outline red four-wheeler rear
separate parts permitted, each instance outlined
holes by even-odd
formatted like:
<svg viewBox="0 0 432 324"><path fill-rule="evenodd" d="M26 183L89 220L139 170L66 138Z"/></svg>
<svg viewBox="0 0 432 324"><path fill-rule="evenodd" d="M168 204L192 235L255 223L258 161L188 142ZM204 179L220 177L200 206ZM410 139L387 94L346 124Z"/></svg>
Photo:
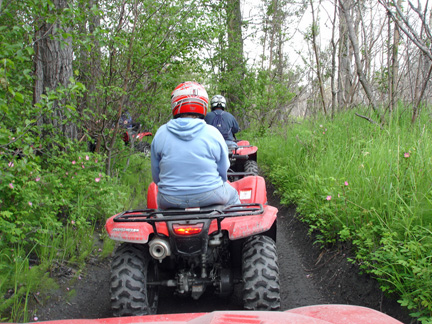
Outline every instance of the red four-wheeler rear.
<svg viewBox="0 0 432 324"><path fill-rule="evenodd" d="M115 253L111 268L111 302L114 316L156 314L160 287L168 287L178 294L198 299L207 289L221 296L229 296L236 284L242 285L242 295L244 308L250 310L278 310L280 306L279 272L276 248L276 226L277 208L267 205L265 181L261 176L248 176L230 184L238 191L242 204L229 206L211 206L204 208L157 210L157 186L153 183L149 186L147 205L148 209L122 212L108 219L106 223L106 229L111 239L121 242Z"/></svg>
<svg viewBox="0 0 432 324"><path fill-rule="evenodd" d="M141 128L141 124L136 124L133 128L127 129L123 135L123 140L126 145L131 145L131 142L133 142L134 148L135 150L143 153L147 155L150 155L150 143L145 139L149 136L150 136L154 135L150 132L142 131Z"/></svg>
<svg viewBox="0 0 432 324"><path fill-rule="evenodd" d="M238 147L230 151L229 154L230 161L229 178L232 182L245 176L252 175L258 175L258 171L257 156L258 147L250 145L249 141L244 140L240 140L236 142Z"/></svg>

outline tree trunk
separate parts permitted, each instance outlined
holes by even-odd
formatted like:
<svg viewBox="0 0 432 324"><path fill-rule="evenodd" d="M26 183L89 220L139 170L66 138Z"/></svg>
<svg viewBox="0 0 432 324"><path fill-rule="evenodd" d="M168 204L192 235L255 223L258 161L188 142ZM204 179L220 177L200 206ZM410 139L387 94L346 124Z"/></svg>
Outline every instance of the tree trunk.
<svg viewBox="0 0 432 324"><path fill-rule="evenodd" d="M349 40L347 26L344 15L340 11L339 28L339 43L338 68L339 66L338 75L338 92L337 99L339 107L347 107L350 101L350 94L352 86L352 75L351 68L352 52ZM346 0L347 6L349 6L352 0Z"/></svg>
<svg viewBox="0 0 432 324"><path fill-rule="evenodd" d="M331 74L331 89L332 97L331 101L332 103L331 114L332 118L333 118L336 111L336 101L337 97L336 82L335 73L336 75L336 56L337 46L335 40L336 19L337 17L337 3L335 3L334 8L334 16L332 24L332 33L331 42L332 50L331 55L332 59Z"/></svg>
<svg viewBox="0 0 432 324"><path fill-rule="evenodd" d="M317 28L318 25L315 18L315 13L313 4L313 0L310 0L311 7L312 13L312 20L313 18L312 25L312 40L314 53L315 55L317 72L317 76L319 84L320 93L320 97L324 115L328 114L327 113L324 94L324 87L322 78L321 73L320 57L319 56L318 48L316 40L316 33L318 26Z"/></svg>
<svg viewBox="0 0 432 324"><path fill-rule="evenodd" d="M228 48L227 67L227 71L229 74L229 83L227 87L227 92L226 96L233 112L239 109L244 102L242 85L245 75L244 49L242 33L242 18L241 13L240 0L227 0L227 4Z"/></svg>
<svg viewBox="0 0 432 324"><path fill-rule="evenodd" d="M36 31L36 39L38 40L35 44L35 71L34 100L35 104L41 101L42 95L47 95L47 91L54 91L60 86L67 87L69 80L73 75L72 66L73 54L71 38L64 39L59 31L63 30L66 33L71 32L70 28L63 26L58 20L52 24L44 22ZM73 140L77 139L77 128L75 124L67 120L64 107L65 99L61 101L57 100L53 102L51 110L51 115L48 114L43 116L41 123L46 124L50 123L53 125L52 132L64 135L68 138ZM53 0L56 12L60 12L67 7L68 0ZM47 137L55 134L43 134Z"/></svg>
<svg viewBox="0 0 432 324"><path fill-rule="evenodd" d="M391 113L394 110L396 102L396 93L399 70L398 51L399 47L400 35L398 26L396 22L394 22L393 44L392 48L391 57L391 68L389 65L389 73L391 70L390 76L389 99L389 109ZM401 0L398 0L398 5L401 6ZM390 18L389 16L389 27L390 25ZM389 55L390 57L390 52Z"/></svg>
<svg viewBox="0 0 432 324"><path fill-rule="evenodd" d="M359 53L359 49L353 26L352 20L349 14L348 9L344 4L344 0L339 0L340 5L344 14L345 19L347 24L348 33L354 52L354 56L359 80L362 85L371 106L373 110L377 116L380 120L381 124L385 123L383 116L379 113L378 109L375 103L370 85L363 72Z"/></svg>

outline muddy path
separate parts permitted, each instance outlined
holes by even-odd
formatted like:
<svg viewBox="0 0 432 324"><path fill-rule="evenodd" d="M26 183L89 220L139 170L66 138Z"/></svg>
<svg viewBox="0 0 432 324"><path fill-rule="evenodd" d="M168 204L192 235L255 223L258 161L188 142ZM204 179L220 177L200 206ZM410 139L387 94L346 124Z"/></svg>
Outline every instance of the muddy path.
<svg viewBox="0 0 432 324"><path fill-rule="evenodd" d="M377 282L368 276L359 274L359 268L347 261L350 250L346 247L320 249L313 244L314 240L313 236L308 235L307 227L295 217L295 207L281 206L278 198L273 192L272 188L268 188L269 204L278 208L278 233L277 243L280 272L281 294L281 302L282 310L303 306L321 304L349 304L369 307L388 314L404 323L413 323L403 308L396 301L384 296L379 289ZM111 317L109 289L110 265L110 258L104 260L92 259L81 276L72 280L66 277L59 278L60 288L50 293L49 299L34 296L36 301L34 307L37 320L75 319L87 319ZM205 294L197 301L190 298L183 298L172 296L171 291L162 290L160 298L158 313L173 313L206 312L217 310L236 310L241 309L241 296L236 290L231 298L220 299L212 294Z"/></svg>

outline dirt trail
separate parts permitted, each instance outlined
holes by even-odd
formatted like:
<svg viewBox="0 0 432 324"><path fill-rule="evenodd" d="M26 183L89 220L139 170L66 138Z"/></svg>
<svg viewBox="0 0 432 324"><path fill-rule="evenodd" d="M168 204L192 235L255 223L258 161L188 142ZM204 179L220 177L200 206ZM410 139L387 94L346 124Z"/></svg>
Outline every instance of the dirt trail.
<svg viewBox="0 0 432 324"><path fill-rule="evenodd" d="M321 304L349 304L369 307L383 312L405 323L414 323L403 309L393 300L387 298L380 292L378 284L367 275L359 275L357 267L346 261L349 251L342 248L337 249L321 250L312 244L314 239L307 234L307 227L295 218L295 208L281 206L278 198L273 193L272 189L268 188L269 204L278 208L278 254L280 270L281 294L281 304L283 310L289 309L301 306ZM91 261L81 278L71 281L66 278L60 279L60 289L52 292L49 299L43 303L41 297L37 298L35 314L39 321L43 320L97 318L111 317L109 293L110 259ZM215 310L224 310L241 309L240 297L235 294L232 299L220 299L211 294L205 294L197 301L187 298L181 298L172 296L170 291L161 291L159 313L207 312Z"/></svg>

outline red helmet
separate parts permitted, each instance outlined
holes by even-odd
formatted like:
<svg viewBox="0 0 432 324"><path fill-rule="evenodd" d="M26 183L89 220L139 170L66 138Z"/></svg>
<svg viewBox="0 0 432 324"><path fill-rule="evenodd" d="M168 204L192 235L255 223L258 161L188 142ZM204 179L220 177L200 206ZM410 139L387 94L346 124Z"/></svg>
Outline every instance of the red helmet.
<svg viewBox="0 0 432 324"><path fill-rule="evenodd" d="M204 87L200 83L192 81L188 81L180 84L174 89L171 95L171 105L172 111L174 118L176 118L183 114L196 115L200 117L200 118L204 118L207 113L209 98L208 100L208 95Z"/></svg>

